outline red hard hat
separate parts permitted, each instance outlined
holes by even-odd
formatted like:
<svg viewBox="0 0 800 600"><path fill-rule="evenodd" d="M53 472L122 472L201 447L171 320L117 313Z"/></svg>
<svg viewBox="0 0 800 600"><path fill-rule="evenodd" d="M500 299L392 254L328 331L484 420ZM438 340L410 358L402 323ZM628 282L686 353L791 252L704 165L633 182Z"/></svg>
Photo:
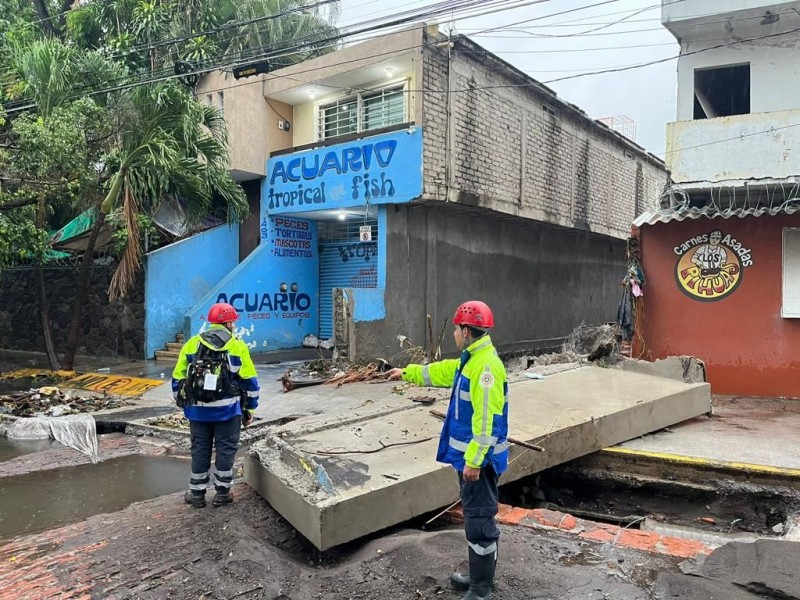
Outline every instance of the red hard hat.
<svg viewBox="0 0 800 600"><path fill-rule="evenodd" d="M494 320L492 312L488 305L481 301L468 301L459 306L456 310L453 320L454 325L461 325L485 329L491 329L494 325Z"/></svg>
<svg viewBox="0 0 800 600"><path fill-rule="evenodd" d="M216 324L222 324L235 321L238 319L238 314L234 307L227 303L216 303L210 308L207 319L209 323Z"/></svg>

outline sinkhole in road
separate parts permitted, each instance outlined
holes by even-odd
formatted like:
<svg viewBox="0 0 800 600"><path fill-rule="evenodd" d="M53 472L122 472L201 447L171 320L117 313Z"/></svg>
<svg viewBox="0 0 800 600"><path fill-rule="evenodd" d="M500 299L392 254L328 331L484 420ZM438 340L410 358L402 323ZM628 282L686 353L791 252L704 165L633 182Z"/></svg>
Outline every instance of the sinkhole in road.
<svg viewBox="0 0 800 600"><path fill-rule="evenodd" d="M723 534L749 534L757 536L777 536L784 533L791 516L800 512L800 490L777 483L768 485L739 480L720 474L708 474L699 481L695 474L675 472L659 477L650 475L589 468L578 460L502 486L500 490L500 502L519 507L553 509L591 520L633 528L673 526Z"/></svg>

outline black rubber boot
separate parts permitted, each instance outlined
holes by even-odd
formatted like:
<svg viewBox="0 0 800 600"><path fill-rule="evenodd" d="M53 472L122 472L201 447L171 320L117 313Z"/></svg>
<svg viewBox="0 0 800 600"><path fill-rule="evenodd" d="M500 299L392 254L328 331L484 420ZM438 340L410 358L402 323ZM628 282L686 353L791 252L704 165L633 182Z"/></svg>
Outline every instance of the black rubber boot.
<svg viewBox="0 0 800 600"><path fill-rule="evenodd" d="M492 590L496 565L495 553L482 556L477 554L470 547L469 556L469 566L470 582L469 589L466 595L462 596L461 600L491 600L492 596Z"/></svg>
<svg viewBox="0 0 800 600"><path fill-rule="evenodd" d="M453 572L450 577L450 582L453 588L459 591L468 591L470 583L469 576L469 572Z"/></svg>
<svg viewBox="0 0 800 600"><path fill-rule="evenodd" d="M233 502L233 497L229 490L222 491L218 489L212 502L212 507L219 507Z"/></svg>
<svg viewBox="0 0 800 600"><path fill-rule="evenodd" d="M467 591L470 586L469 572L453 572L450 577L450 582L453 588L459 591ZM495 564L497 560L498 551L495 551L494 556ZM492 585L492 590L494 590L494 582Z"/></svg>
<svg viewBox="0 0 800 600"><path fill-rule="evenodd" d="M191 504L195 508L202 508L206 506L205 492L196 493L188 489L185 494L184 499L187 504Z"/></svg>

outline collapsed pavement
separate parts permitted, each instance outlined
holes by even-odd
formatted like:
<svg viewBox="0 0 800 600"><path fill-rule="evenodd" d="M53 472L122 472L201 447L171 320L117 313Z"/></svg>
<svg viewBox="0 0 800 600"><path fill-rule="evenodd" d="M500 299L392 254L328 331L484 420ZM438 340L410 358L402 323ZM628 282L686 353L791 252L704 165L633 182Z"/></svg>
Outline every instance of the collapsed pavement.
<svg viewBox="0 0 800 600"><path fill-rule="evenodd" d="M356 410L300 419L273 431L266 440L255 443L245 464L245 480L319 549L327 549L451 504L458 496L456 482L450 468L434 462L441 424L428 410L402 396L372 392L373 401ZM711 411L710 389L706 383L689 384L679 381L618 370L579 366L551 374L538 381L526 378L510 379L510 436L545 447L544 453L512 446L509 468L503 479L504 484L576 458ZM447 390L415 390L444 404L448 395ZM349 390L369 388L377 386L359 383Z"/></svg>

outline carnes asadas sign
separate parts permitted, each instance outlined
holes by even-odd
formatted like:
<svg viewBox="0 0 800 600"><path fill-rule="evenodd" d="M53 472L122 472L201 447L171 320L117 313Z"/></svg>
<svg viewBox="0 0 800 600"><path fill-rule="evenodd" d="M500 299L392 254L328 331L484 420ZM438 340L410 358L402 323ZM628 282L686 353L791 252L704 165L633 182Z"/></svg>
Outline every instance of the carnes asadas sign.
<svg viewBox="0 0 800 600"><path fill-rule="evenodd" d="M422 192L422 133L420 127L361 139L273 158L268 161L262 199L269 215L374 204L405 203L418 198Z"/></svg>

